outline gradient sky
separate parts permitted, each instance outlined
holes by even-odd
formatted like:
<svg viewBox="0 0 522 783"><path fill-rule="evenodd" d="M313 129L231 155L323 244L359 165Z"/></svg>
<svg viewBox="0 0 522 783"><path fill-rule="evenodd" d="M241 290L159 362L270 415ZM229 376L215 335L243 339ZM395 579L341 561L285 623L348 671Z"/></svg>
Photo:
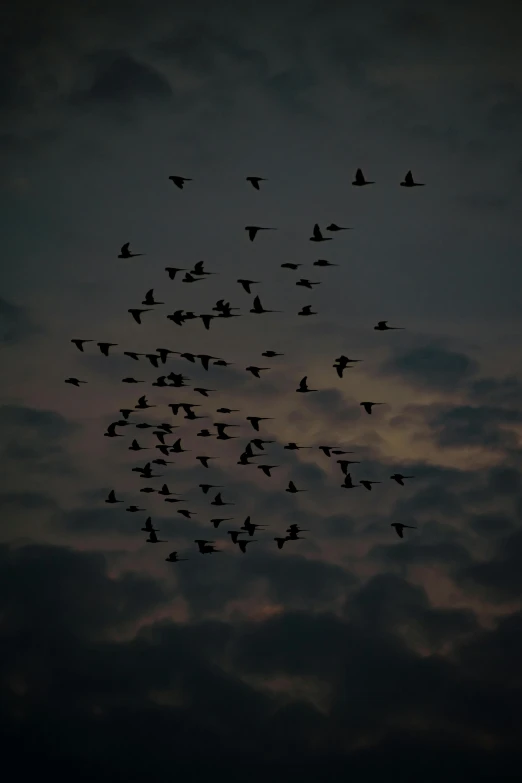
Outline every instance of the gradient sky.
<svg viewBox="0 0 522 783"><path fill-rule="evenodd" d="M250 1L10 0L2 12L0 53L2 269L0 337L2 343L0 609L0 734L19 766L19 779L52 774L56 780L156 780L313 781L351 775L369 781L509 780L520 767L522 616L522 427L521 330L522 67L519 2L457 0L428 4L394 0ZM156 495L144 496L132 467L148 461L126 450L132 436L152 447L150 432L127 427L121 440L103 438L104 428L144 392L157 407L139 420L174 423L186 449L161 475L198 515L186 521ZM153 389L159 370L121 355L124 350L154 351L157 347L214 354L235 364L209 371L173 358L164 366L216 391L207 401L191 390ZM235 528L248 516L268 526L245 556L208 523L217 512L196 486L203 481L221 485ZM354 453L353 478L383 481L372 490L342 491L339 467L318 450L282 451L288 440L306 445L335 444ZM280 466L270 479L235 462L252 433L246 415L268 416L260 436L273 440L263 461ZM177 308L207 313L219 297L242 309L242 319L176 327L164 317ZM104 505L110 488L128 503L144 505L168 543L150 547L140 529L146 515ZM222 443L195 437L198 430L224 418L214 411L224 405L242 410L230 417L239 440ZM192 267L200 259L216 275L192 286L168 280L164 266ZM211 418L192 423L171 416L166 402L195 401ZM254 278L264 306L284 313L252 317L250 297L235 282L238 277ZM136 325L127 312L152 288L164 304ZM353 226L319 247L308 241L314 222ZM278 552L272 538L295 521L310 530ZM75 337L119 343L107 359L91 343L81 355L69 341ZM311 292L294 287L297 273L279 267L284 261L302 262L301 275L323 283ZM365 360L339 379L330 365L340 353ZM218 541L223 553L203 558L192 541L200 536ZM249 242L243 227L249 223L278 227ZM408 190L398 186L408 168L427 187ZM377 184L366 189L350 186L358 166ZM387 402L369 418L357 403L365 399ZM394 521L418 526L401 541L389 525ZM258 381L243 370L249 363L273 368ZM141 258L118 260L119 247L128 240ZM406 330L379 334L372 327L381 318ZM198 465L195 454L220 455L209 471ZM193 178L181 192L167 179L171 173ZM175 548L191 559L174 566L163 559ZM388 479L395 471L416 476L403 488ZM268 178L258 193L244 180L249 174ZM283 491L290 478L307 492L292 497ZM293 392L305 373L315 394ZM309 303L319 315L304 320L295 313ZM120 384L128 374L148 382L140 387ZM310 266L319 257L339 265L328 270ZM70 375L89 381L79 389L63 383ZM266 361L260 354L269 348L286 356Z"/></svg>

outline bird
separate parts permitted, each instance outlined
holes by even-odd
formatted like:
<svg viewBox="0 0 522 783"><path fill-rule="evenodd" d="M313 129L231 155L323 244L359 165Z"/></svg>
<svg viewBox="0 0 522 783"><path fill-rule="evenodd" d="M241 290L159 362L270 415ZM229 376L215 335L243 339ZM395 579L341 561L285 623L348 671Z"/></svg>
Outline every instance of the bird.
<svg viewBox="0 0 522 783"><path fill-rule="evenodd" d="M270 350L263 352L261 355L268 358L271 358L279 356L284 356L284 354L282 353L278 353L274 351Z"/></svg>
<svg viewBox="0 0 522 783"><path fill-rule="evenodd" d="M160 465L165 466L168 464L175 464L171 461L167 461L161 458L158 458L158 459L151 460L153 464L157 464Z"/></svg>
<svg viewBox="0 0 522 783"><path fill-rule="evenodd" d="M128 356L134 360L139 362L139 357L144 355L145 354L130 351L126 351L125 350L124 355Z"/></svg>
<svg viewBox="0 0 522 783"><path fill-rule="evenodd" d="M270 227L250 226L246 226L245 229L248 233L249 238L251 242L253 242L258 232L262 230L277 230L276 228Z"/></svg>
<svg viewBox="0 0 522 783"><path fill-rule="evenodd" d="M185 182L189 181L193 181L192 180L191 178L181 177L183 176L171 175L173 176L169 176L169 180L171 180L179 189L183 189Z"/></svg>
<svg viewBox="0 0 522 783"><path fill-rule="evenodd" d="M177 551L172 551L169 555L165 560L167 561L165 562L178 562L188 560L188 558L182 558L178 557L178 555Z"/></svg>
<svg viewBox="0 0 522 783"><path fill-rule="evenodd" d="M413 176L411 170L409 170L406 174L404 179L405 180L399 183L403 187L410 187L423 186L426 184L413 181Z"/></svg>
<svg viewBox="0 0 522 783"><path fill-rule="evenodd" d="M217 439L228 439L236 436L228 436L225 432L225 427L236 427L240 425L236 425L218 422L214 424L218 432Z"/></svg>
<svg viewBox="0 0 522 783"><path fill-rule="evenodd" d="M165 543L168 541L158 539L155 531L154 530L150 531L149 536L146 540L147 543Z"/></svg>
<svg viewBox="0 0 522 783"><path fill-rule="evenodd" d="M136 257L144 255L143 253L134 253L130 252L130 242L126 242L121 248L118 258L127 259L132 257Z"/></svg>
<svg viewBox="0 0 522 783"><path fill-rule="evenodd" d="M325 455L326 456L330 458L331 456L331 450L335 448L336 447L330 446L318 446L318 449L322 451Z"/></svg>
<svg viewBox="0 0 522 783"><path fill-rule="evenodd" d="M302 278L294 284L297 286L305 287L312 290L312 286L321 284L319 283L321 282L312 282L307 279Z"/></svg>
<svg viewBox="0 0 522 783"><path fill-rule="evenodd" d="M165 380L166 376L159 376L156 381L152 383L153 386L162 387L166 387L170 385L171 384L167 384Z"/></svg>
<svg viewBox="0 0 522 783"><path fill-rule="evenodd" d="M203 429L196 435L199 437L214 437L214 435L207 429Z"/></svg>
<svg viewBox="0 0 522 783"><path fill-rule="evenodd" d="M118 422L114 422L107 427L107 431L103 434L107 437L124 437L120 435L115 431L116 426L118 426Z"/></svg>
<svg viewBox="0 0 522 783"><path fill-rule="evenodd" d="M341 227L334 223L329 224L327 227L326 231L327 230L331 232L335 232L343 230L352 230L351 228L347 227Z"/></svg>
<svg viewBox="0 0 522 783"><path fill-rule="evenodd" d="M221 493L217 493L212 502L211 500L211 505L219 506L230 505L236 505L233 503L228 503L223 501L222 499L222 495Z"/></svg>
<svg viewBox="0 0 522 783"><path fill-rule="evenodd" d="M158 355L154 354L145 354L146 357L149 361L153 367L158 368L158 362L160 358Z"/></svg>
<svg viewBox="0 0 522 783"><path fill-rule="evenodd" d="M114 490L111 490L105 502L111 504L120 503L125 501L118 500L116 499Z"/></svg>
<svg viewBox="0 0 522 783"><path fill-rule="evenodd" d="M165 364L169 354L174 353L176 352L170 350L170 349L161 348L157 348L156 351L159 356L162 363Z"/></svg>
<svg viewBox="0 0 522 783"><path fill-rule="evenodd" d="M76 378L72 377L65 379L65 381L63 382L79 387L81 383L82 384L86 384L88 382L86 381L80 380Z"/></svg>
<svg viewBox="0 0 522 783"><path fill-rule="evenodd" d="M238 537L239 535L243 535L245 531L242 531L230 530L226 532L228 533L227 534L231 536L231 539L233 544L237 544L238 542Z"/></svg>
<svg viewBox="0 0 522 783"><path fill-rule="evenodd" d="M400 523L391 523L390 527L391 526L394 527L396 531L398 536L403 539L403 529L405 528L414 529L418 529L414 526L407 525Z"/></svg>
<svg viewBox="0 0 522 783"><path fill-rule="evenodd" d="M212 356L204 354L199 354L195 357L201 360L200 361L203 367L207 372L209 368L209 363L211 359L216 359L217 357Z"/></svg>
<svg viewBox="0 0 522 783"><path fill-rule="evenodd" d="M204 326L206 330L209 330L211 321L212 320L217 317L211 314L202 314L198 317L203 321Z"/></svg>
<svg viewBox="0 0 522 783"><path fill-rule="evenodd" d="M364 402L360 402L360 406L364 407L365 411L369 414L371 415L372 413L372 407L376 405L380 405L385 404L380 402L362 401Z"/></svg>
<svg viewBox="0 0 522 783"><path fill-rule="evenodd" d="M307 376L304 376L301 380L299 386L296 390L296 392L301 393L316 391L318 391L314 389L310 389L307 384Z"/></svg>
<svg viewBox="0 0 522 783"><path fill-rule="evenodd" d="M141 447L136 439L133 439L131 446L129 446L129 450L137 451L140 450L147 450L147 447Z"/></svg>
<svg viewBox="0 0 522 783"><path fill-rule="evenodd" d="M297 489L293 481L289 481L288 487L285 491L292 494L297 494L295 493L307 491L308 490L301 490Z"/></svg>
<svg viewBox="0 0 522 783"><path fill-rule="evenodd" d="M89 339L71 339L71 343L72 343L77 347L79 351L84 352L83 344L90 342L93 342L93 340Z"/></svg>
<svg viewBox="0 0 522 783"><path fill-rule="evenodd" d="M186 268L165 267L165 272L166 270L170 279L170 280L174 280L176 276L177 273L181 271L187 271Z"/></svg>
<svg viewBox="0 0 522 783"><path fill-rule="evenodd" d="M349 369L352 362L357 363L362 360L352 360L345 356L341 355L341 356L337 358L332 366L335 368L337 373L340 378L342 378L345 369Z"/></svg>
<svg viewBox="0 0 522 783"><path fill-rule="evenodd" d="M282 549L286 541L290 540L289 536L284 536L286 537L275 537L274 539L277 543L278 549Z"/></svg>
<svg viewBox="0 0 522 783"><path fill-rule="evenodd" d="M157 305L160 304L164 304L164 302L159 302L154 299L154 297L153 293L154 289L149 289L146 293L144 300L143 299L142 304L149 306Z"/></svg>
<svg viewBox="0 0 522 783"><path fill-rule="evenodd" d="M196 512L194 512L184 509L179 509L178 508L177 513L189 519L193 516L191 515L196 515Z"/></svg>
<svg viewBox="0 0 522 783"><path fill-rule="evenodd" d="M262 181L266 181L265 178L261 177L248 176L245 181L249 181L256 190L260 190L259 183Z"/></svg>
<svg viewBox="0 0 522 783"><path fill-rule="evenodd" d="M203 554L216 553L222 551L217 549L213 545L209 545L207 546L203 546L201 550L199 551Z"/></svg>
<svg viewBox="0 0 522 783"><path fill-rule="evenodd" d="M318 224L316 223L314 226L313 230L313 234L310 238L309 237L310 241L318 242L325 241L331 241L332 237L325 238L322 234Z"/></svg>
<svg viewBox="0 0 522 783"><path fill-rule="evenodd" d="M257 465L257 468L263 471L263 472L267 477L271 477L271 472L270 474L271 469L273 469L280 466L276 465Z"/></svg>
<svg viewBox="0 0 522 783"><path fill-rule="evenodd" d="M119 411L123 416L125 420L127 420L131 414L135 412L133 409L119 409Z"/></svg>
<svg viewBox="0 0 522 783"><path fill-rule="evenodd" d="M152 493L156 492L156 490L150 487L147 487L140 489L140 492L145 493Z"/></svg>
<svg viewBox="0 0 522 783"><path fill-rule="evenodd" d="M166 496L173 494L169 489L167 484L163 484L161 489L159 491L158 489L158 494Z"/></svg>
<svg viewBox="0 0 522 783"><path fill-rule="evenodd" d="M242 453L244 454L241 454L239 460L236 464L244 466L253 464L249 461L249 457L246 453Z"/></svg>
<svg viewBox="0 0 522 783"><path fill-rule="evenodd" d="M396 473L391 476L390 475L390 479L394 480L399 484L403 486L404 486L404 479L407 479L414 478L414 476L408 476L397 473Z"/></svg>
<svg viewBox="0 0 522 783"><path fill-rule="evenodd" d="M118 344L114 344L105 342L98 342L97 345L99 347L102 354L107 357L109 354L110 347L114 347Z"/></svg>
<svg viewBox="0 0 522 783"><path fill-rule="evenodd" d="M265 370L269 370L271 368L253 366L249 366L244 370L251 372L252 375L257 378L260 379L260 372Z"/></svg>
<svg viewBox="0 0 522 783"><path fill-rule="evenodd" d="M171 453L182 453L190 450L183 449L181 445L181 438L178 438L171 448Z"/></svg>
<svg viewBox="0 0 522 783"><path fill-rule="evenodd" d="M291 442L284 446L284 449L289 450L299 450L305 448L313 448L310 446L298 446L295 442Z"/></svg>
<svg viewBox="0 0 522 783"><path fill-rule="evenodd" d="M286 263L281 264L281 268L287 268L295 271L295 270L299 269L297 268L303 265L290 262L286 262Z"/></svg>
<svg viewBox="0 0 522 783"><path fill-rule="evenodd" d="M225 360L220 359L218 360L213 362L213 365L216 366L221 366L226 367L232 365L233 363L225 361Z"/></svg>
<svg viewBox="0 0 522 783"><path fill-rule="evenodd" d="M256 541L255 539L251 539L249 540L238 540L237 543L241 552L246 554L246 547L250 544Z"/></svg>
<svg viewBox="0 0 522 783"><path fill-rule="evenodd" d="M122 382L127 383L143 383L144 381L139 380L135 379L132 377L127 377L123 379L122 378Z"/></svg>
<svg viewBox="0 0 522 783"><path fill-rule="evenodd" d="M247 415L246 420L250 422L254 430L259 432L259 423L264 420L273 420L272 417L262 417L252 416L248 416Z"/></svg>
<svg viewBox="0 0 522 783"><path fill-rule="evenodd" d="M157 407L154 405L149 405L148 403L145 394L138 399L138 403L135 407L135 409L145 409L153 407Z"/></svg>
<svg viewBox="0 0 522 783"><path fill-rule="evenodd" d="M249 280L245 279L237 279L237 281L243 288L247 294L251 294L250 286L254 284L258 284L260 281Z"/></svg>
<svg viewBox="0 0 522 783"><path fill-rule="evenodd" d="M297 534L300 532L309 532L308 529L301 529L298 524L293 523L288 527L286 532L291 534L293 533Z"/></svg>
<svg viewBox="0 0 522 783"><path fill-rule="evenodd" d="M227 521L233 520L235 518L211 518L210 523L217 529L222 522Z"/></svg>
<svg viewBox="0 0 522 783"><path fill-rule="evenodd" d="M251 443L257 448L261 450L265 450L263 444L270 444L275 442L272 440L264 440L260 438L255 438L248 444L245 450L245 452L248 448L251 452ZM259 456L261 455L256 455L252 453L248 456Z"/></svg>
<svg viewBox="0 0 522 783"><path fill-rule="evenodd" d="M250 312L255 314L259 314L276 312L280 312L282 311L268 310L264 309L261 303L259 296L256 296L253 301L253 306Z"/></svg>
<svg viewBox="0 0 522 783"><path fill-rule="evenodd" d="M300 540L305 538L298 535L298 531L294 528L292 529L291 529L287 537L289 541L290 540Z"/></svg>
<svg viewBox="0 0 522 783"><path fill-rule="evenodd" d="M373 490L372 489L372 485L376 483L382 483L379 481L361 480L359 483L363 486L369 491Z"/></svg>
<svg viewBox="0 0 522 783"><path fill-rule="evenodd" d="M362 186L366 185L375 184L375 181L367 181L364 176L362 170L358 168L355 175L355 179L352 183L352 185L357 186Z"/></svg>
<svg viewBox="0 0 522 783"><path fill-rule="evenodd" d="M194 391L200 393L202 396L207 397L209 396L208 392L213 392L217 391L213 389L208 389L200 387L194 387Z"/></svg>
<svg viewBox="0 0 522 783"><path fill-rule="evenodd" d="M303 316L308 316L315 315L318 313L316 312L311 310L312 305L306 305L308 306L303 306L303 308L298 313L298 315Z"/></svg>
<svg viewBox="0 0 522 783"><path fill-rule="evenodd" d="M319 259L312 264L315 266L321 267L334 266L338 266L338 264L334 264L324 259Z"/></svg>
<svg viewBox="0 0 522 783"><path fill-rule="evenodd" d="M222 485L201 484L199 484L199 486L202 490L204 494L208 494L208 491L212 488L222 488Z"/></svg>
<svg viewBox="0 0 522 783"><path fill-rule="evenodd" d="M200 260L194 266L193 270L191 270L191 274L198 276L203 276L217 274L214 272L209 272L204 270L204 261Z"/></svg>
<svg viewBox="0 0 522 783"><path fill-rule="evenodd" d="M201 277L195 277L189 272L187 272L182 280L182 282L187 283L191 283L203 280L205 278Z"/></svg>
<svg viewBox="0 0 522 783"><path fill-rule="evenodd" d="M197 456L196 459L199 460L203 467L208 468L209 468L208 461L211 459L216 459L216 458L208 456Z"/></svg>
<svg viewBox="0 0 522 783"><path fill-rule="evenodd" d="M359 461L345 460L337 460L338 465L339 464L344 475L347 475L348 466L351 464L360 464Z"/></svg>
<svg viewBox="0 0 522 783"><path fill-rule="evenodd" d="M151 532L156 530L153 526L151 517L147 517L146 522L145 520L144 526L141 530L144 532Z"/></svg>
<svg viewBox="0 0 522 783"><path fill-rule="evenodd" d="M126 509L127 512L132 512L132 513L146 510L134 505L132 505L127 508Z"/></svg>
<svg viewBox="0 0 522 783"><path fill-rule="evenodd" d="M165 316L174 323L179 326L183 325L185 319L183 315L183 310L178 310L173 313L169 315Z"/></svg>
<svg viewBox="0 0 522 783"><path fill-rule="evenodd" d="M387 321L379 321L377 325L375 327L374 325L374 330L382 331L389 330L402 330L405 328L403 327L391 327L387 325Z"/></svg>
<svg viewBox="0 0 522 783"><path fill-rule="evenodd" d="M351 478L351 473L346 473L344 483L340 487L350 489L357 488L357 485L354 485Z"/></svg>
<svg viewBox="0 0 522 783"><path fill-rule="evenodd" d="M221 408L216 410L216 412L222 413L225 414L229 414L233 412L239 412L239 409L231 409L223 407Z"/></svg>

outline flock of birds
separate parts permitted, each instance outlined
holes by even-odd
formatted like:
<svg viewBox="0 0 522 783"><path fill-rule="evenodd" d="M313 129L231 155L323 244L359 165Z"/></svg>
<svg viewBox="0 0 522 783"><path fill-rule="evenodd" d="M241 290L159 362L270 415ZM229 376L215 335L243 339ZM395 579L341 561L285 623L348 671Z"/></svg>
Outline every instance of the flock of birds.
<svg viewBox="0 0 522 783"><path fill-rule="evenodd" d="M162 477L155 470L173 463L163 459L171 454L179 455L189 450L182 448L181 437L168 445L165 440L177 426L166 421L155 425L144 421L134 424L129 419L134 413L158 407L149 403L146 395L141 395L133 408L120 408L121 418L111 423L104 434L109 438L122 437L119 428L134 426L139 429L151 429L158 442L153 446L163 455L131 470L146 480ZM144 354L133 351L123 351L124 355L137 362L142 356L155 368L165 365L170 355L176 355L194 365L198 359L206 372L211 366L226 367L233 363L214 356L158 348L153 352ZM237 309L221 298L209 313L197 314L179 310L165 317L181 328L190 319L201 319L207 331L213 319L238 317L242 314L231 312ZM253 537L257 530L264 530L266 526L252 522L249 515L240 528L226 531L233 543L245 554L248 545L256 541ZM252 460L264 457L265 446L275 442L257 436L248 440L236 463L241 466L253 465ZM198 261L192 269L165 267L170 280L174 280L179 272L185 272L182 283L201 282L214 273L205 270L203 261ZM362 486L368 491L381 482L364 479L354 484L349 466L359 461L339 458L337 462L344 477L342 489L354 489ZM187 388L190 379L181 373L172 372L159 376L151 385L156 387ZM239 437L228 434L226 430L240 425L214 421L215 433L204 427L196 436L224 441ZM192 402L168 403L172 415L177 416L182 409L188 422L210 417L196 414L193 409L202 406ZM327 458L353 453L332 445L304 446L291 441L283 448L290 451L317 447ZM141 315L164 303L154 298L154 289L149 289L142 303L146 308L128 308L135 322L141 325ZM149 486L141 487L140 493L156 493L169 503L183 503L165 482L159 489ZM301 539L300 533L308 531L292 523L283 534L273 538L280 550L287 542ZM341 355L334 360L333 367L340 378L362 360ZM141 530L148 533L147 543L168 543L157 537L157 530L148 516ZM195 539L200 554L220 553L213 540ZM281 311L264 309L259 296L255 296L250 313L259 315ZM260 433L260 423L271 418L260 416L246 416L245 419L256 433ZM323 235L319 225L315 223L310 241L321 242L333 239ZM144 254L131 252L128 241L121 249L118 259L130 259ZM304 375L296 389L296 393L311 393L318 390L308 387L308 378ZM261 282L241 278L236 281L247 294L251 295L251 287ZM361 169L357 169L353 186L363 186L376 184L365 179ZM253 242L259 231L277 229L252 225L244 227ZM96 342L101 354L107 358L116 343ZM277 465L263 462L255 466L270 478ZM412 172L408 171L400 186L413 187L425 185L413 180ZM373 326L376 331L398 330L405 327L390 326L384 319ZM231 506L236 504L224 501L220 491L209 504L215 507ZM360 405L370 416L374 407L386 403L361 400ZM171 175L170 180L181 190L191 178ZM260 373L271 368L251 365L244 369L260 379ZM295 285L310 289L321 282L301 278ZM412 476L395 473L389 478L401 486ZM250 176L245 179L258 191L265 178ZM84 345L95 340L74 338L70 341L83 353ZM193 391L206 398L217 390L194 386ZM205 496L212 489L223 489L220 485L201 483L199 487ZM209 461L217 458L198 454L197 459L203 468L209 469ZM217 530L222 522L232 521L235 517L211 518L210 523ZM117 498L115 490L111 490L105 502L109 504L117 504L125 502ZM153 448L141 446L135 437L128 449L136 452ZM403 539L403 530L414 526L393 522L397 535ZM295 494L308 490L297 488L293 481L289 481L286 493ZM223 416L241 412L237 409L222 407L215 411ZM306 305L298 312L298 316L314 316L311 305ZM187 560L174 551L166 559L169 563ZM78 387L86 381L70 376L64 382ZM261 356L272 359L285 355L268 349ZM177 513L190 520L196 512L178 508ZM313 265L319 267L337 266L320 258ZM348 229L331 223L325 230L335 232ZM302 265L288 262L280 266L295 271ZM146 511L136 505L129 505L126 510L131 513ZM145 382L127 376L122 382L132 384Z"/></svg>

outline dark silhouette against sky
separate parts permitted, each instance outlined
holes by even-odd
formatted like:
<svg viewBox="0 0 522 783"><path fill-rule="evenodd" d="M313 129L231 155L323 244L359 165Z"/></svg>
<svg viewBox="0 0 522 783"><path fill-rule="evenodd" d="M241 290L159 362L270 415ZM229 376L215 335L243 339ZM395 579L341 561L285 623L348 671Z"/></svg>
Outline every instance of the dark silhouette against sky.
<svg viewBox="0 0 522 783"><path fill-rule="evenodd" d="M423 6L410 0L238 2L9 1L1 16L0 169L3 258L0 321L2 357L0 603L0 737L19 780L146 781L375 781L510 780L519 776L522 693L522 434L520 207L522 193L520 7L511 1L457 0Z"/></svg>

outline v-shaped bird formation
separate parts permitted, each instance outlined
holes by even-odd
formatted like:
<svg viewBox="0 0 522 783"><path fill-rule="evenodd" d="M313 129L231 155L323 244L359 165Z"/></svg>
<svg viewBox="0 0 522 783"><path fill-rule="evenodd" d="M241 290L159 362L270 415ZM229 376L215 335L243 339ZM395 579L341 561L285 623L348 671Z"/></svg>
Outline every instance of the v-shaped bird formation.
<svg viewBox="0 0 522 783"><path fill-rule="evenodd" d="M160 418L177 417L183 411L185 420L214 419L209 412L196 413L193 408L201 408L201 404L183 399L188 394L184 390L182 399L162 406L150 401L148 393L139 395L134 405L120 409L104 434L107 438L123 438L125 428L140 429L139 437L130 436L128 450L152 452L143 466L132 467L132 471L145 480L161 479L163 483L139 487L140 495L156 495L169 504L187 504L172 488L175 480L175 467L166 480L163 471L176 462L164 458L174 455L198 464L206 471L212 471L211 461L220 459L218 455L195 454L182 446L182 438L174 438L173 430L180 426L170 422L132 422L133 414L153 409ZM329 460L335 455L353 454L338 446L289 443L282 447L275 441L257 437L264 421L273 421L272 417L257 415L221 406L214 411L222 415L239 414L240 423L214 421L195 435L220 441L247 438L238 454L237 465L255 467L268 479L275 480L284 452L316 448ZM215 329L220 318L267 316L281 312L264 306L265 298L262 292L253 295L252 286L262 286L263 281L240 278L234 282L234 290L241 286L242 294L253 296L251 308L243 311L223 299L217 301L211 312L196 313L179 309L164 316L173 326L184 327L187 322L199 319L206 330ZM145 293L139 307L127 308L133 322L139 326L169 298L171 281L178 285L207 282L217 271L205 269L205 261L199 261L192 267L164 267L169 279L158 300L152 287ZM177 351L161 347L144 354L125 349L122 354L146 369L182 360L194 365L198 362L206 372L236 364L218 356ZM191 377L167 368L150 386L173 389L190 389L201 399L210 401L217 388L190 385ZM266 525L255 523L247 516L241 526L225 532L240 553L247 554L247 546L258 541L254 534L266 530ZM361 463L356 459L337 459L342 478L341 489L365 488L368 492L383 482L362 477L354 482L349 467ZM218 490L208 502L208 506L236 506L225 486L209 483L199 483L204 500L208 498L210 490ZM110 360L119 344L113 342L74 338L70 341L82 354L94 343L102 355ZM313 242L333 241L333 236L352 229L332 222L323 229L316 222L308 239ZM278 549L303 538L299 533L308 531L293 523L283 532L271 537ZM126 513L147 512L140 504L123 498L117 490L111 489L105 502L116 507L127 502ZM340 355L332 365L341 380L346 370L353 369L363 360ZM141 530L147 533L146 543L168 543L168 539L159 538L151 516L147 516ZM289 394L306 394L318 391L306 376L296 380L297 387L286 389ZM221 553L216 540L194 539L199 554ZM273 226L248 225L244 227L250 242L255 242L261 232L279 230ZM144 252L131 252L131 242L124 242L117 257L124 260L145 256ZM384 401L362 400L359 407L368 415L377 415L376 406L387 405ZM272 367L251 364L243 369L257 380ZM311 290L326 281L301 277L294 285ZM258 176L246 176L246 181L257 191L263 190L268 179ZM357 187L377 184L366 178L359 167L351 184ZM181 191L193 179L172 174L168 179ZM282 491L292 495L310 491L290 480ZM382 320L372 327L376 331L403 330L403 326L389 325L387 320ZM214 539L221 523L237 519L233 517L211 518L208 523L214 530ZM414 180L409 170L399 186L411 188L425 185ZM388 478L400 486L415 476L395 473ZM125 384L148 383L142 370L138 379L130 376L121 379ZM177 508L175 513L189 520L199 513L188 508ZM307 303L294 315L303 317L318 315ZM402 540L405 530L416 526L393 522L396 533ZM285 354L268 348L261 357L276 360ZM173 563L189 560L173 550L165 560ZM88 381L70 376L64 383L80 388ZM325 259L319 259L312 264L317 268L337 267ZM281 267L295 272L302 264L284 262ZM141 432L147 430L156 439L143 442ZM248 439L247 432L254 430L256 437ZM235 434L229 434L230 428L240 430ZM155 450L162 455L155 457ZM273 447L265 452L265 446Z"/></svg>

